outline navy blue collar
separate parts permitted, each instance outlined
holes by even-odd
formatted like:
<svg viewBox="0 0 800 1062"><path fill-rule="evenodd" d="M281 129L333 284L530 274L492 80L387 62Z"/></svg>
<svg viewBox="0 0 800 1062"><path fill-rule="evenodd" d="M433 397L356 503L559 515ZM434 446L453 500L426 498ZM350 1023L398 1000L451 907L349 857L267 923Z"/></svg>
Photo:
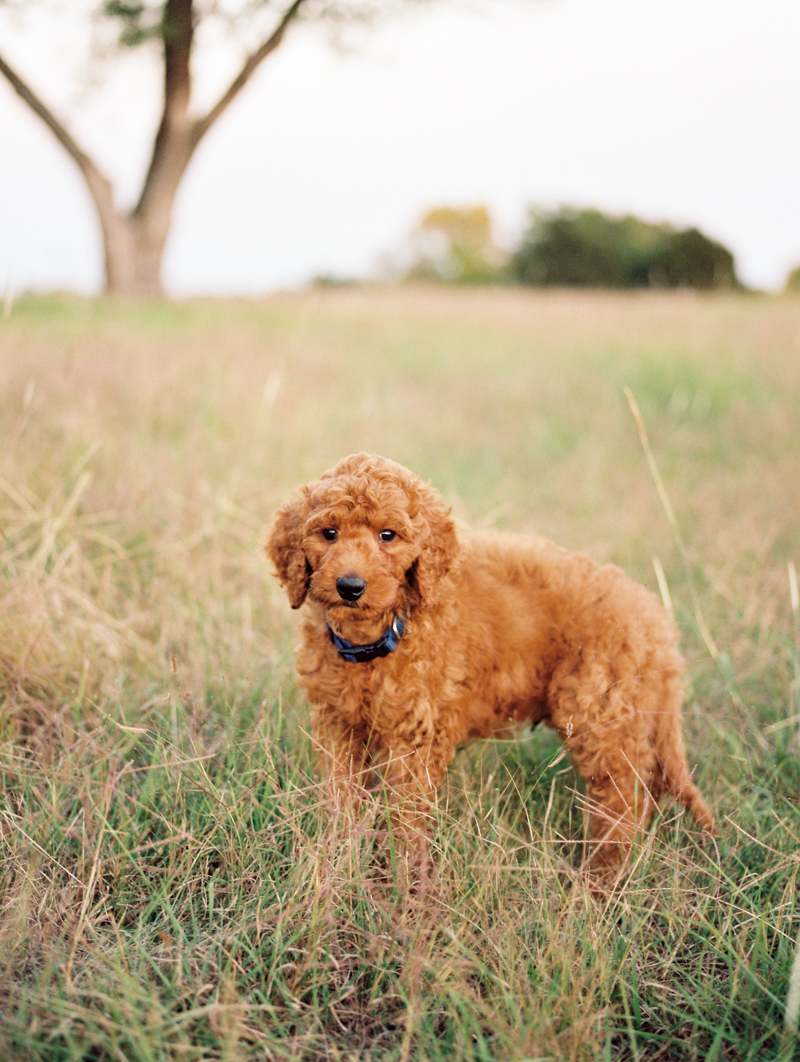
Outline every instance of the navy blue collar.
<svg viewBox="0 0 800 1062"><path fill-rule="evenodd" d="M378 658L387 656L395 650L405 630L405 623L401 617L396 616L388 629L377 641L364 645L355 645L336 635L330 626L326 624L331 640L344 660L353 663L368 662Z"/></svg>

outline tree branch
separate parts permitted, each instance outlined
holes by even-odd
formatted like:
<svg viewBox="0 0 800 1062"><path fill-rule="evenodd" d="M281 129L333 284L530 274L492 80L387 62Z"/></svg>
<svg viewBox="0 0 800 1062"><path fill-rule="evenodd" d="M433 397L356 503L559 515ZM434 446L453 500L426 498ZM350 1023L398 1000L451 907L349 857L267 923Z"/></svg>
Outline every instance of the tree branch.
<svg viewBox="0 0 800 1062"><path fill-rule="evenodd" d="M29 86L8 64L0 55L0 72L10 83L17 93L31 109L45 124L77 165L86 182L100 212L113 208L113 197L111 184L88 155L81 149L63 125Z"/></svg>
<svg viewBox="0 0 800 1062"><path fill-rule="evenodd" d="M34 92L0 55L0 71L11 84L17 93L48 127L77 164L83 170L87 162L91 163L85 153L81 150L65 128Z"/></svg>
<svg viewBox="0 0 800 1062"><path fill-rule="evenodd" d="M203 118L197 120L193 127L192 138L195 146L211 126L227 108L244 87L259 66L272 52L278 48L290 23L294 20L306 0L293 0L284 13L280 21L272 33L246 61L240 72L219 100Z"/></svg>

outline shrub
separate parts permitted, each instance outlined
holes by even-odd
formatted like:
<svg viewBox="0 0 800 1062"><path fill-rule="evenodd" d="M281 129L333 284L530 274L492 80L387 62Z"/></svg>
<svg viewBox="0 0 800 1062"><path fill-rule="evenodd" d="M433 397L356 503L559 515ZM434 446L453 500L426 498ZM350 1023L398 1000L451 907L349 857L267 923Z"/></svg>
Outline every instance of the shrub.
<svg viewBox="0 0 800 1062"><path fill-rule="evenodd" d="M796 294L800 294L800 264L789 273L786 282L785 289L786 293Z"/></svg>
<svg viewBox="0 0 800 1062"><path fill-rule="evenodd" d="M670 288L687 287L706 290L739 287L732 253L719 243L711 240L694 227L674 234L665 241L659 254L655 256L650 266L650 274L662 285Z"/></svg>
<svg viewBox="0 0 800 1062"><path fill-rule="evenodd" d="M612 217L594 209L563 208L554 212L532 210L529 226L511 260L511 272L519 282L533 286L551 285L616 288L647 287L689 287L703 289L738 287L733 256L728 250L695 229L677 231L669 225L648 223L634 216Z"/></svg>

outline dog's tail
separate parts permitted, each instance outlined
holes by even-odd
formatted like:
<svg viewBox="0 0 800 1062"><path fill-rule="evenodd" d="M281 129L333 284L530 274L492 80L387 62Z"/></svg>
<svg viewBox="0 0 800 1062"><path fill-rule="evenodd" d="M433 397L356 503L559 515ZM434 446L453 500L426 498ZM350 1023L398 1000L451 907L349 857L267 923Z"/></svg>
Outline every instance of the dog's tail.
<svg viewBox="0 0 800 1062"><path fill-rule="evenodd" d="M689 811L691 812L696 822L705 833L713 836L716 832L714 817L699 789L692 781L689 772L685 770L681 779L668 778L668 792Z"/></svg>

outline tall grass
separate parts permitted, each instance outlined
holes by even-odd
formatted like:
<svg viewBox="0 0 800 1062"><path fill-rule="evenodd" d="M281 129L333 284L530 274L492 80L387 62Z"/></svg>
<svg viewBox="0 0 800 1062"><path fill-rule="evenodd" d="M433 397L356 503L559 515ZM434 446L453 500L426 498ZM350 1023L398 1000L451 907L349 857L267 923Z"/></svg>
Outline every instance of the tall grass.
<svg viewBox="0 0 800 1062"><path fill-rule="evenodd" d="M400 289L319 291L252 302L123 305L58 297L17 300L0 327L0 1058L79 1060L254 1059L751 1060L800 1058L797 1034L800 835L799 664L796 567L800 558L800 305L781 299ZM631 880L604 905L587 898L574 871L583 837L580 788L552 734L470 747L455 762L437 809L434 878L412 898L374 868L370 851L381 808L348 822L326 804L314 778L306 712L292 675L293 619L257 547L270 513L293 486L361 448L386 453L435 482L463 521L548 534L669 593L689 662L686 745L721 826L716 846L702 847L692 824L671 807L638 852ZM623 390L634 396L673 518L668 519Z"/></svg>

